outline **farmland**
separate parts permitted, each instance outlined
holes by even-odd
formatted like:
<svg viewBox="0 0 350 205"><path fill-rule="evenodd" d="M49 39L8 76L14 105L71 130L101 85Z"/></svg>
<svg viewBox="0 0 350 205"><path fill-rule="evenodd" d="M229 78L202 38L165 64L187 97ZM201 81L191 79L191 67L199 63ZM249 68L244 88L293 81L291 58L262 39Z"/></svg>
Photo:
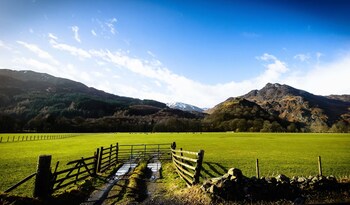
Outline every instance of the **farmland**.
<svg viewBox="0 0 350 205"><path fill-rule="evenodd" d="M60 160L60 170L69 161L92 155L96 148L102 146L107 146L113 143L125 144L154 143L170 143L175 141L178 148L195 151L204 150L204 168L202 172L203 178L221 175L230 167L236 167L241 169L245 175L250 176L255 175L255 160L259 158L261 176L275 175L280 172L289 176L298 175L314 175L318 174L317 163L317 157L322 155L323 171L325 175L334 175L338 177L348 177L350 173L350 134L314 134L248 133L135 133L99 133L97 134L82 134L72 137L53 140L44 140L0 143L0 191L4 190L35 171L38 156L44 154L51 154L53 163ZM15 190L14 193L31 195L30 185L32 181ZM8 134L1 134L0 137L7 138Z"/></svg>

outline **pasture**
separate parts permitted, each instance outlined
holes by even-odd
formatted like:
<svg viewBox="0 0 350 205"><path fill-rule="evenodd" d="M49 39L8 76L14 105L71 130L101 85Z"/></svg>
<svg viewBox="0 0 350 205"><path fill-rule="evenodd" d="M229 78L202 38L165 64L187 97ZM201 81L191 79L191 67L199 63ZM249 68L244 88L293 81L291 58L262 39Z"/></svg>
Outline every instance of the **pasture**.
<svg viewBox="0 0 350 205"><path fill-rule="evenodd" d="M278 133L131 133L95 133L93 134L81 134L73 137L51 140L25 141L0 143L0 192L4 190L35 171L38 156L45 154L52 155L52 166L56 161L60 161L59 169L63 169L65 164L69 161L92 155L97 147L108 146L113 143L126 144L170 143L175 141L178 148L194 151L205 150L202 174L204 178L218 176L224 173L228 168L235 167L241 169L244 175L249 176L255 175L255 161L259 158L260 176L270 176L282 173L288 176L296 175L300 176L317 175L318 171L317 157L322 156L323 175L334 175L338 177L350 177L350 134ZM28 195L32 195L32 180L16 189L12 193ZM0 134L5 138L9 134Z"/></svg>

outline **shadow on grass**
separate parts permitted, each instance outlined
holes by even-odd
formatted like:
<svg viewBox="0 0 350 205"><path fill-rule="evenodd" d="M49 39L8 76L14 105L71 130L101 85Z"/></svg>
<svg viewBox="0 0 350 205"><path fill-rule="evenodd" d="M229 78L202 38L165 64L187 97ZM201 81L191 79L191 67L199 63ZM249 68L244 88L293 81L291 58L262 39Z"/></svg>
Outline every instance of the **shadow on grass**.
<svg viewBox="0 0 350 205"><path fill-rule="evenodd" d="M225 167L218 163L214 162L203 162L202 170L201 173L201 177L204 178L209 178L221 176L226 173L227 173L228 170Z"/></svg>

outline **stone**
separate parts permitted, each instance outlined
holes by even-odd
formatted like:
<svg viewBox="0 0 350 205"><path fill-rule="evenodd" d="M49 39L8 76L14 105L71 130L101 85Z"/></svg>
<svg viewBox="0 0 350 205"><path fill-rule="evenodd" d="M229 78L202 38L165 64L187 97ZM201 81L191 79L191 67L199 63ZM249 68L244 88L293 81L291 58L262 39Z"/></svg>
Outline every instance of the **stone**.
<svg viewBox="0 0 350 205"><path fill-rule="evenodd" d="M290 179L286 176L282 174L281 174L276 177L277 181L281 182L285 182L289 183L290 181Z"/></svg>
<svg viewBox="0 0 350 205"><path fill-rule="evenodd" d="M304 177L299 177L297 180L298 183L304 183L306 180L306 178Z"/></svg>
<svg viewBox="0 0 350 205"><path fill-rule="evenodd" d="M241 170L236 168L230 168L227 173L232 176L234 176L238 178L241 178L243 175Z"/></svg>

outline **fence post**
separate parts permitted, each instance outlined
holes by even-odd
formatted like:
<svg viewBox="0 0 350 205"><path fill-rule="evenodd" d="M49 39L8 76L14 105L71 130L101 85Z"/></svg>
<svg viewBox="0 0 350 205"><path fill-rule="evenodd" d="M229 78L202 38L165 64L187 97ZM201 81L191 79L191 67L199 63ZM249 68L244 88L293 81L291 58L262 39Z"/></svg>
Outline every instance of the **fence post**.
<svg viewBox="0 0 350 205"><path fill-rule="evenodd" d="M259 162L257 158L256 161L256 176L259 180L260 176L259 165Z"/></svg>
<svg viewBox="0 0 350 205"><path fill-rule="evenodd" d="M132 157L133 153L133 145L131 145L131 149L130 158L130 162L131 160L133 156Z"/></svg>
<svg viewBox="0 0 350 205"><path fill-rule="evenodd" d="M78 169L75 180L74 184L76 184L78 180L80 174L80 170L81 166L83 163L81 163L85 160L84 159L82 156L81 160L78 165Z"/></svg>
<svg viewBox="0 0 350 205"><path fill-rule="evenodd" d="M160 160L160 145L158 143L158 153L157 151L158 155L158 160ZM158 164L157 165L158 167Z"/></svg>
<svg viewBox="0 0 350 205"><path fill-rule="evenodd" d="M319 172L319 176L322 176L322 167L321 160L321 156L318 156L318 166Z"/></svg>
<svg viewBox="0 0 350 205"><path fill-rule="evenodd" d="M96 176L97 175L98 163L99 149L98 147L95 153L94 154L94 158L95 156L94 160L94 164L93 167L94 165L93 171L93 175Z"/></svg>
<svg viewBox="0 0 350 205"><path fill-rule="evenodd" d="M120 144L116 143L116 164L120 163L118 161L119 148L119 145Z"/></svg>
<svg viewBox="0 0 350 205"><path fill-rule="evenodd" d="M50 196L52 192L52 186L51 182L52 174L50 169L51 163L51 155L41 155L38 160L37 171L34 188L33 196L36 197L44 199Z"/></svg>
<svg viewBox="0 0 350 205"><path fill-rule="evenodd" d="M102 148L101 146L100 151L98 162L98 167L97 171L100 172L101 171L101 167L103 154L103 146Z"/></svg>
<svg viewBox="0 0 350 205"><path fill-rule="evenodd" d="M2 142L2 138L1 136L0 143Z"/></svg>
<svg viewBox="0 0 350 205"><path fill-rule="evenodd" d="M198 158L195 171L194 176L193 183L191 184L198 184L199 182L200 173L202 166L203 159L204 155L204 150L200 150L198 154Z"/></svg>
<svg viewBox="0 0 350 205"><path fill-rule="evenodd" d="M113 147L112 143L110 146L109 157L108 167L112 166L111 165L112 149L112 145Z"/></svg>
<svg viewBox="0 0 350 205"><path fill-rule="evenodd" d="M15 136L13 136L12 142L14 142Z"/></svg>
<svg viewBox="0 0 350 205"><path fill-rule="evenodd" d="M145 160L146 158L146 144L144 144L144 155L143 156Z"/></svg>

